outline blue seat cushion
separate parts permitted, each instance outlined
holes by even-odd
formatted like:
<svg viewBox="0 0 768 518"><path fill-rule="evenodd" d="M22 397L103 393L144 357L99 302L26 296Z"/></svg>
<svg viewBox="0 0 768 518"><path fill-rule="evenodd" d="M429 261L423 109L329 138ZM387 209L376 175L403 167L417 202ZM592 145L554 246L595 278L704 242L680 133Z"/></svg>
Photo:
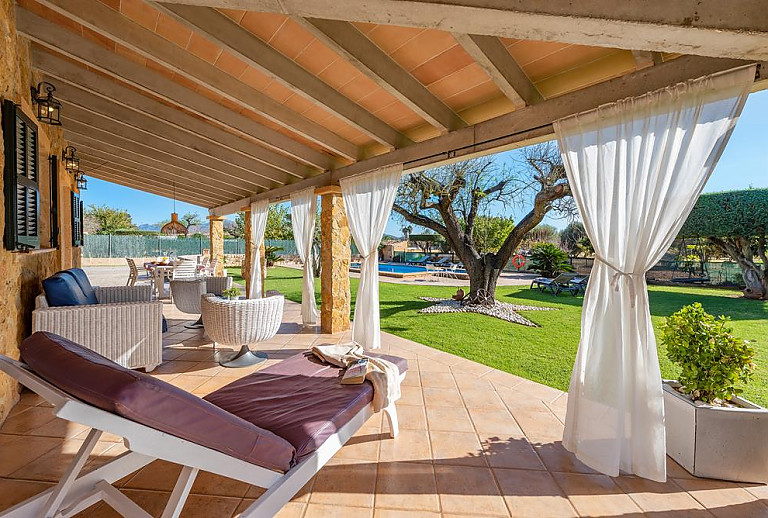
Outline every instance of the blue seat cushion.
<svg viewBox="0 0 768 518"><path fill-rule="evenodd" d="M77 268L72 268L58 272L72 276L81 289L87 300L87 304L97 304L99 303L94 289L91 284L84 270Z"/></svg>
<svg viewBox="0 0 768 518"><path fill-rule="evenodd" d="M42 284L48 305L52 307L86 305L90 303L73 276L59 272L41 282Z"/></svg>

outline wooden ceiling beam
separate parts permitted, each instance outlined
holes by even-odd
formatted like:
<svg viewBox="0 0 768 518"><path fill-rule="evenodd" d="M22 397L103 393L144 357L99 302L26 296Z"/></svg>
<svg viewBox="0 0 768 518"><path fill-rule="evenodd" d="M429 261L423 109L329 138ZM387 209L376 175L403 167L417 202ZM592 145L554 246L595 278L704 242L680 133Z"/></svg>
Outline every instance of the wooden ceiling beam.
<svg viewBox="0 0 768 518"><path fill-rule="evenodd" d="M298 23L362 73L388 92L430 124L444 132L466 127L466 123L456 113L354 26L348 22L311 18L295 18Z"/></svg>
<svg viewBox="0 0 768 518"><path fill-rule="evenodd" d="M225 73L219 68L188 52L179 52L180 47L156 33L127 18L98 0L40 0L44 5L106 37L144 56L162 64L171 70L219 94L244 108L252 110L269 120L303 137L348 160L357 160L359 153L357 146L317 123L308 119L261 92Z"/></svg>
<svg viewBox="0 0 768 518"><path fill-rule="evenodd" d="M78 109L91 113L97 118L102 117L121 125L131 126L141 134L146 134L149 139L168 142L171 147L181 146L189 150L188 157L201 157L198 163L225 170L232 168L233 175L239 178L250 180L256 175L261 182L275 182L279 184L289 183L289 177L286 173L212 143L145 115L65 83L57 86L56 95L68 106L74 106ZM52 80L48 76L44 75L45 80Z"/></svg>
<svg viewBox="0 0 768 518"><path fill-rule="evenodd" d="M644 50L740 59L768 60L768 11L763 0L741 0L737 3L718 0L645 0L641 2L618 2L607 0L546 2L538 0L381 0L364 2L352 0L164 0L170 3L249 10L294 16L432 29L470 34L478 34L519 39L549 41L632 50Z"/></svg>
<svg viewBox="0 0 768 518"><path fill-rule="evenodd" d="M62 115L62 122L65 126L65 131L106 143L131 153L151 159L160 164L166 164L192 175L202 178L208 178L212 181L220 182L225 185L248 192L256 192L263 189L261 185L224 175L217 175L213 171L198 166L188 160L180 158L156 148L153 142L141 141L141 139L133 140L132 135L126 136L118 135L72 118L68 116Z"/></svg>
<svg viewBox="0 0 768 518"><path fill-rule="evenodd" d="M83 157L80 164L84 166L83 171L86 177L99 178L131 188L170 198L174 197L178 200L184 201L205 207L209 207L227 202L226 198L218 197L198 191L189 189L177 184L174 188L172 184L165 183L157 179L128 170L122 166L111 164L104 165Z"/></svg>
<svg viewBox="0 0 768 518"><path fill-rule="evenodd" d="M81 108L73 104L69 104L66 111L62 111L61 119L63 124L78 124L78 128L88 127L102 135L111 135L153 152L155 156L188 170L193 170L204 175L247 188L268 190L284 184L263 179L244 170L234 168L216 159L187 147L164 139L152 133L138 129L123 123Z"/></svg>
<svg viewBox="0 0 768 518"><path fill-rule="evenodd" d="M197 33L232 53L253 67L261 71L303 97L321 106L383 145L391 149L406 146L413 141L378 118L296 63L215 9L183 5L155 4L162 10Z"/></svg>
<svg viewBox="0 0 768 518"><path fill-rule="evenodd" d="M300 143L281 133L266 127L261 124L179 84L144 66L137 64L78 35L17 5L16 11L17 31L43 46L54 50L111 76L168 101L180 107L253 139L261 145L253 145L253 156L259 160L301 177L307 176L307 166L324 169L335 167L335 161L329 156Z"/></svg>
<svg viewBox="0 0 768 518"><path fill-rule="evenodd" d="M130 156L122 156L114 153L121 151L112 148L110 153L108 145L98 148L85 144L81 144L78 138L70 143L76 147L78 156L87 157L92 161L101 164L106 164L154 178L163 183L172 183L183 184L191 189L206 193L218 198L228 199L242 195L242 191L223 189L216 182L208 181L207 183L189 174L180 174L149 167L136 160L132 160Z"/></svg>
<svg viewBox="0 0 768 518"><path fill-rule="evenodd" d="M535 104L543 100L541 95L534 85L497 37L490 36L455 33L452 35L462 47L488 75L509 100L518 108Z"/></svg>

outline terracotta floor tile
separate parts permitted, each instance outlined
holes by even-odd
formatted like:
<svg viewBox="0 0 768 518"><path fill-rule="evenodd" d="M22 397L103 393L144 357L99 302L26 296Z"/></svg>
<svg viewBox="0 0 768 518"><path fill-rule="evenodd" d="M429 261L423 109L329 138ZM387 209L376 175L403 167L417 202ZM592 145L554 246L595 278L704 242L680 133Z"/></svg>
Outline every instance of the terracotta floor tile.
<svg viewBox="0 0 768 518"><path fill-rule="evenodd" d="M43 455L25 465L11 474L11 478L20 478L29 480L48 481L57 481L63 475L84 441L79 439L67 439L60 442L60 446L57 446ZM111 447L115 446L115 443L107 442L98 442L93 451L92 455L97 456L101 454Z"/></svg>
<svg viewBox="0 0 768 518"><path fill-rule="evenodd" d="M53 449L61 447L63 440L55 438L6 435L0 435L0 476L7 476L25 466Z"/></svg>
<svg viewBox="0 0 768 518"><path fill-rule="evenodd" d="M123 487L130 489L141 489L161 491L171 491L182 469L179 465L159 460L146 466L137 472Z"/></svg>
<svg viewBox="0 0 768 518"><path fill-rule="evenodd" d="M498 516L507 516L507 510L503 498L499 492L491 470L487 468L478 468L462 466L435 466L437 485L443 512L450 513L469 514L473 516L485 515Z"/></svg>
<svg viewBox="0 0 768 518"><path fill-rule="evenodd" d="M737 484L729 482L695 478L697 479L678 479L674 481L714 515L721 518L757 516L768 517L768 508L762 500L757 500L753 494Z"/></svg>
<svg viewBox="0 0 768 518"><path fill-rule="evenodd" d="M0 478L0 510L5 510L53 486L53 483Z"/></svg>
<svg viewBox="0 0 768 518"><path fill-rule="evenodd" d="M532 443L536 452L539 456L546 467L551 472L566 472L592 474L596 473L595 471L584 464L576 458L574 454L566 450L563 446L561 441L544 443Z"/></svg>
<svg viewBox="0 0 768 518"><path fill-rule="evenodd" d="M613 516L617 515L630 516L638 516L642 514L641 510L628 495L624 494L611 478L604 475L595 475L564 473L553 473L552 475L563 492L579 514L591 516Z"/></svg>
<svg viewBox="0 0 768 518"><path fill-rule="evenodd" d="M415 387L421 386L421 379L419 371L410 369L406 373L405 377L401 383L401 386L417 386Z"/></svg>
<svg viewBox="0 0 768 518"><path fill-rule="evenodd" d="M419 369L422 373L427 372L437 372L450 373L450 367L448 364L435 360L431 358L425 358L420 360L418 365Z"/></svg>
<svg viewBox="0 0 768 518"><path fill-rule="evenodd" d="M459 372L453 371L453 376L456 383L460 390L468 389L473 390L495 390L490 382L490 381L472 374L468 374L463 372Z"/></svg>
<svg viewBox="0 0 768 518"><path fill-rule="evenodd" d="M369 518L373 516L373 509L369 508L349 507L345 506L333 505L309 504L305 510L304 518Z"/></svg>
<svg viewBox="0 0 768 518"><path fill-rule="evenodd" d="M704 507L670 478L667 483L661 483L637 477L627 476L621 476L613 479L616 484L633 499L636 504L645 512L651 513L655 516L664 513L668 516L675 516L695 518L704 514Z"/></svg>
<svg viewBox="0 0 768 518"><path fill-rule="evenodd" d="M552 413L528 413L512 412L515 419L525 434L531 442L547 443L562 440L563 434L563 425Z"/></svg>
<svg viewBox="0 0 768 518"><path fill-rule="evenodd" d="M474 427L465 408L461 407L426 407L428 425L430 430L437 431L474 432Z"/></svg>
<svg viewBox="0 0 768 518"><path fill-rule="evenodd" d="M401 404L422 406L424 405L424 401L421 387L417 386L401 386L401 397L397 402Z"/></svg>
<svg viewBox="0 0 768 518"><path fill-rule="evenodd" d="M433 467L429 464L412 462L386 462L379 465L376 487L375 507L416 511L439 511L440 508Z"/></svg>
<svg viewBox="0 0 768 518"><path fill-rule="evenodd" d="M398 404L396 407L400 429L427 430L427 422L425 408L421 406Z"/></svg>
<svg viewBox="0 0 768 518"><path fill-rule="evenodd" d="M428 407L432 406L463 407L463 402L457 389L447 388L423 388L422 391L423 392L425 405Z"/></svg>
<svg viewBox="0 0 768 518"><path fill-rule="evenodd" d="M377 467L376 463L363 462L365 463L346 463L327 465L316 475L309 500L310 504L327 504L331 505L343 502L344 506L369 507L373 506Z"/></svg>
<svg viewBox="0 0 768 518"><path fill-rule="evenodd" d="M0 428L0 433L9 434L24 434L29 432L34 429L38 428L56 419L50 407L35 406L6 419Z"/></svg>
<svg viewBox="0 0 768 518"><path fill-rule="evenodd" d="M233 497L241 498L245 496L250 486L248 483L201 471L197 476L191 490L193 494Z"/></svg>
<svg viewBox="0 0 768 518"><path fill-rule="evenodd" d="M440 464L470 466L487 466L480 443L476 433L430 431L430 438L433 451L433 457L436 464Z"/></svg>
<svg viewBox="0 0 768 518"><path fill-rule="evenodd" d="M470 416L475 427L478 432L495 433L500 435L509 434L522 434L522 430L509 412L505 409L498 410L494 409L477 409L471 406L467 406Z"/></svg>
<svg viewBox="0 0 768 518"><path fill-rule="evenodd" d="M303 515L307 504L295 502L288 502L273 518L301 518ZM234 516L237 517L247 509L255 500L251 499L243 499L240 503L235 511Z"/></svg>
<svg viewBox="0 0 768 518"><path fill-rule="evenodd" d="M374 511L374 518L441 518L441 516L446 516L439 513L420 511L392 510L394 509L382 509L376 508Z"/></svg>
<svg viewBox="0 0 768 518"><path fill-rule="evenodd" d="M480 441L489 466L496 468L510 468L519 469L542 470L546 469L536 452L526 438L521 434L516 434L512 435L508 434L501 435L480 433Z"/></svg>
<svg viewBox="0 0 768 518"><path fill-rule="evenodd" d="M481 410L506 410L506 407L496 392L492 390L470 389L462 389L460 391L466 407L469 408Z"/></svg>
<svg viewBox="0 0 768 518"><path fill-rule="evenodd" d="M398 461L423 461L430 462L432 457L428 432L424 430L419 430L401 429L398 438L386 440L381 443L380 458L380 462L384 463Z"/></svg>
<svg viewBox="0 0 768 518"><path fill-rule="evenodd" d="M173 385L185 391L192 392L199 387L209 379L208 377L196 376L185 373L179 375L171 381Z"/></svg>
<svg viewBox="0 0 768 518"><path fill-rule="evenodd" d="M363 431L354 436L336 453L335 458L342 459L350 459L363 460L375 462L379 459L379 451L382 438L379 433L367 433Z"/></svg>
<svg viewBox="0 0 768 518"><path fill-rule="evenodd" d="M235 378L231 378L216 376L209 378L205 379L203 383L191 391L194 393L202 396L206 395L223 387L233 382Z"/></svg>
<svg viewBox="0 0 768 518"><path fill-rule="evenodd" d="M502 493L513 516L537 518L544 517L573 517L577 516L576 512L548 472L512 469L493 469Z"/></svg>
<svg viewBox="0 0 768 518"><path fill-rule="evenodd" d="M421 383L422 387L437 388L455 388L456 384L452 375L450 372L434 372L426 371L421 373Z"/></svg>

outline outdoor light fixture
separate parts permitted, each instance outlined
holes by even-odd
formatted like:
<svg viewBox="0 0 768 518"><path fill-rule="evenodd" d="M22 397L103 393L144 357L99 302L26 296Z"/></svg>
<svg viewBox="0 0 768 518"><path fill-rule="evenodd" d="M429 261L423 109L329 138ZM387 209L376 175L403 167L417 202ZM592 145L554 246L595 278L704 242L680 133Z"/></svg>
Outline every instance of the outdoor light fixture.
<svg viewBox="0 0 768 518"><path fill-rule="evenodd" d="M74 174L79 171L79 160L76 156L76 148L72 146L67 146L62 153L62 160L63 160L65 169L69 172Z"/></svg>
<svg viewBox="0 0 768 518"><path fill-rule="evenodd" d="M61 103L55 99L53 94L56 88L50 82L40 82L37 87L31 87L31 91L33 104L36 104L36 116L39 121L52 125L61 125L60 116Z"/></svg>
<svg viewBox="0 0 768 518"><path fill-rule="evenodd" d="M78 171L75 178L76 180L77 186L79 191L82 191L87 190L87 179L83 173Z"/></svg>

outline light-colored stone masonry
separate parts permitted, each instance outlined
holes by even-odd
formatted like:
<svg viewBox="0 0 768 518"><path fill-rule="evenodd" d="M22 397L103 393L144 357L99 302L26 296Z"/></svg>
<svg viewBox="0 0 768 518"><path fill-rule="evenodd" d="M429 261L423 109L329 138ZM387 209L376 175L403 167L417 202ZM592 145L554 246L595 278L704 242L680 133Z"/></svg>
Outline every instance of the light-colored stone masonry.
<svg viewBox="0 0 768 518"><path fill-rule="evenodd" d="M60 168L58 202L59 207L60 245L57 249L43 249L50 245L50 179L48 171L48 156L52 154L59 156L65 144L61 128L41 124L38 131L40 175L40 225L42 250L27 254L11 253L0 244L0 353L18 359L18 344L30 331L34 297L41 291L40 280L62 268L80 265L80 249L72 247L71 227L70 194L72 187L71 175ZM30 87L37 84L39 77L31 71L29 57L29 41L16 35L16 29L13 0L0 0L0 98L9 99L20 105L31 118L35 121L30 96ZM4 420L13 404L18 400L18 385L6 375L0 373L0 423ZM0 234L4 228L4 199L0 195ZM0 171L4 166L3 142L0 138ZM0 174L0 193L4 179Z"/></svg>
<svg viewBox="0 0 768 518"><path fill-rule="evenodd" d="M322 295L321 314L321 328L323 333L335 333L345 331L350 328L350 304L351 300L349 274L351 249L350 244L351 238L344 204L339 186L318 190L321 197L321 291Z"/></svg>

